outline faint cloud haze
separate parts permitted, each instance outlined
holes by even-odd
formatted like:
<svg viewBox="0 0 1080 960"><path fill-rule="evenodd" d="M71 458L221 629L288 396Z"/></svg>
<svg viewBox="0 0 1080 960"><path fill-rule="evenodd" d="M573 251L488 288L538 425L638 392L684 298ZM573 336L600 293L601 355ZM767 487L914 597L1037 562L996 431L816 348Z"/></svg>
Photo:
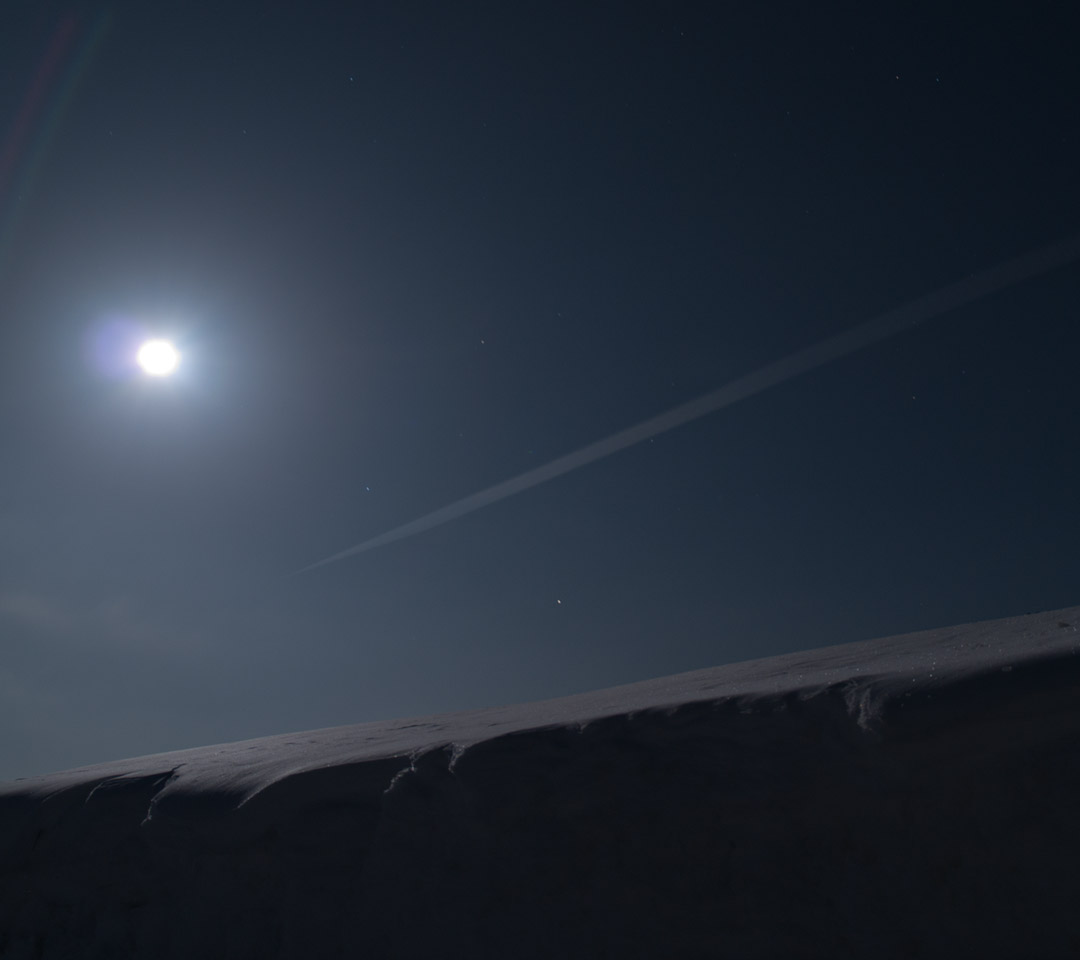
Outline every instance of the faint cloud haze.
<svg viewBox="0 0 1080 960"><path fill-rule="evenodd" d="M68 630L74 624L67 613L54 602L36 594L12 591L0 592L0 618L10 620L23 627L49 633L56 633Z"/></svg>

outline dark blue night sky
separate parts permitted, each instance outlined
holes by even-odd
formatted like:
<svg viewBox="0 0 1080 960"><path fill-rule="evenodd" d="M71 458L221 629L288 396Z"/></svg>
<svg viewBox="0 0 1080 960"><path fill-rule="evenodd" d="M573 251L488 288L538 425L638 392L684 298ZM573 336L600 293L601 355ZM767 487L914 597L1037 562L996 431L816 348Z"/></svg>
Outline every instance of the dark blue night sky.
<svg viewBox="0 0 1080 960"><path fill-rule="evenodd" d="M439 527L292 578L291 572L568 454L907 302L1080 232L1080 72L1070 11L1061 6L796 4L358 4L18 3L0 10L0 777L287 731L547 697L781 652L1080 603L1076 357L1080 262L1026 280L726 408ZM183 356L175 377L152 380L130 366L131 345L142 336L171 338Z"/></svg>

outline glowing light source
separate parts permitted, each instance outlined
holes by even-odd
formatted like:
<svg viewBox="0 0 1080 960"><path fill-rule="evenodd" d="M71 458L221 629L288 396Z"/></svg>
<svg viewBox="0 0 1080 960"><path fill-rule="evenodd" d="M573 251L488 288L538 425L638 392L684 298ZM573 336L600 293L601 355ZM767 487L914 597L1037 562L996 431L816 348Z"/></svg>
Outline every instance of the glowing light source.
<svg viewBox="0 0 1080 960"><path fill-rule="evenodd" d="M142 369L148 374L154 376L165 376L171 374L176 368L179 362L179 354L170 342L163 340L151 340L142 344L138 351L137 360Z"/></svg>

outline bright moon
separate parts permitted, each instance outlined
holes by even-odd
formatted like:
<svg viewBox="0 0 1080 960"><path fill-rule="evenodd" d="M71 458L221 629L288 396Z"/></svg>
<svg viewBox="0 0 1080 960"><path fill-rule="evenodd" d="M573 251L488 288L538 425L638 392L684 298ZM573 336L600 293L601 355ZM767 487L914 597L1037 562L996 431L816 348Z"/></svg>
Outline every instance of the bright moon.
<svg viewBox="0 0 1080 960"><path fill-rule="evenodd" d="M173 372L179 363L179 354L170 342L162 340L152 340L143 343L138 352L137 359L139 364L146 373L155 376L165 376Z"/></svg>

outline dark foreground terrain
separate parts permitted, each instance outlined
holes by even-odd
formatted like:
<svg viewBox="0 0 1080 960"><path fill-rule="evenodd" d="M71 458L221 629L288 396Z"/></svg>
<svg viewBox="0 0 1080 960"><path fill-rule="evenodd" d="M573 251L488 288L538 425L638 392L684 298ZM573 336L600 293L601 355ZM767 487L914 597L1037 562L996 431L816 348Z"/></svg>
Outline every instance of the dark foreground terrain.
<svg viewBox="0 0 1080 960"><path fill-rule="evenodd" d="M1077 957L1080 949L1080 607L751 661L543 703L310 732L124 761L0 786L0 956L4 958L408 958Z"/></svg>

